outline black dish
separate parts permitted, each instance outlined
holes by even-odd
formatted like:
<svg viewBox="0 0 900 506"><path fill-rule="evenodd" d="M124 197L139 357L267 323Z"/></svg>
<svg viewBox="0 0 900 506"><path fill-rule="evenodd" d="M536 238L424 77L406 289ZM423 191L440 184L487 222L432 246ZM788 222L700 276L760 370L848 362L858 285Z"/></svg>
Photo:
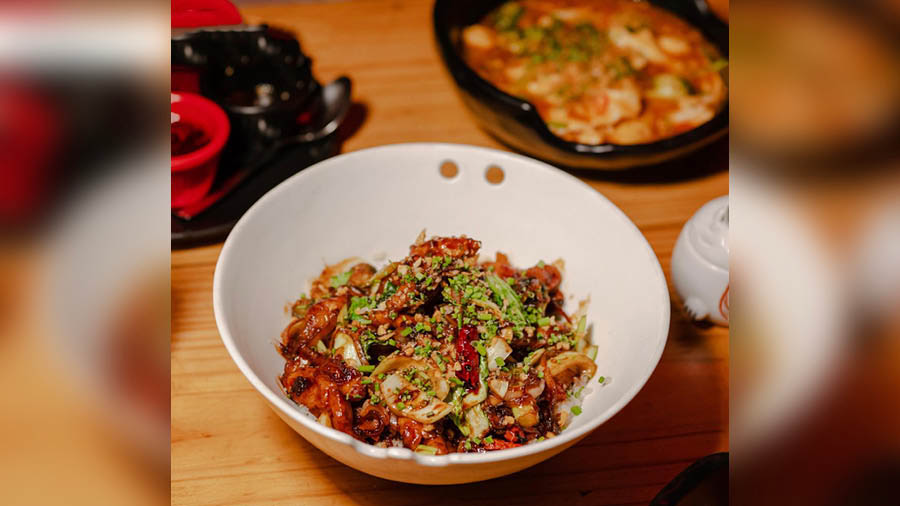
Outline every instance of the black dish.
<svg viewBox="0 0 900 506"><path fill-rule="evenodd" d="M178 84L188 90L198 92L218 103L227 113L231 127L231 134L221 156L215 181L208 195L198 203L173 211L171 219L172 248L191 247L223 240L243 213L268 190L300 170L337 153L341 147L337 129L343 122L351 105L351 82L343 76L323 87L313 76L311 59L301 51L300 45L293 35L264 25L246 27L204 28L183 32L172 38L172 64L179 73Z"/></svg>
<svg viewBox="0 0 900 506"><path fill-rule="evenodd" d="M623 145L606 144L588 145L566 141L551 132L532 104L503 92L482 78L464 62L460 54L460 34L463 28L477 22L505 0L436 0L433 13L434 31L439 51L446 66L460 90L463 100L486 130L510 147L553 163L569 167L585 169L618 170L659 163L691 152L723 136L728 129L728 104L710 121L688 132L647 144ZM651 0L652 4L672 12L699 30L727 59L728 53L728 27L706 8L705 2L685 0Z"/></svg>
<svg viewBox="0 0 900 506"><path fill-rule="evenodd" d="M172 40L172 63L175 68L196 72L199 93L219 104L228 115L232 132L222 158L240 158L242 163L247 164L269 156L283 140L300 134L318 119L322 109L321 86L311 73L312 61L302 51L296 39L289 34L264 25L231 29L200 29L180 35Z"/></svg>

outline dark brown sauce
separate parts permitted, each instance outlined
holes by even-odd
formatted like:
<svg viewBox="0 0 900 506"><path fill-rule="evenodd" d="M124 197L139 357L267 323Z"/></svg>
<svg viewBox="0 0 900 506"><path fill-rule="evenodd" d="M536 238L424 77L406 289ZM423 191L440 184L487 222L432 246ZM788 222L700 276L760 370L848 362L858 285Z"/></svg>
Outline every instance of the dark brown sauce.
<svg viewBox="0 0 900 506"><path fill-rule="evenodd" d="M184 155L195 151L210 143L210 139L203 130L192 124L184 121L178 121L171 124L171 136L172 156Z"/></svg>

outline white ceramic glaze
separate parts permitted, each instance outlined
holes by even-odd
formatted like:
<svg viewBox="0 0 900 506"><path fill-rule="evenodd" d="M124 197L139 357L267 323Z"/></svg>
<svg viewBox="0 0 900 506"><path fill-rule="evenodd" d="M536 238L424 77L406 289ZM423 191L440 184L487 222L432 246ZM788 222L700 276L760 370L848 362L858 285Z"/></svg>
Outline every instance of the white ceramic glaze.
<svg viewBox="0 0 900 506"><path fill-rule="evenodd" d="M708 319L717 324L727 326L729 322L729 292L728 195L711 200L700 208L687 222L680 233L673 251L671 263L673 283L689 316L696 320Z"/></svg>
<svg viewBox="0 0 900 506"><path fill-rule="evenodd" d="M413 483L440 484L472 482L512 473L548 458L571 446L616 413L636 395L652 373L665 345L669 323L669 298L662 270L649 244L623 213L600 194L568 174L543 163L518 155L485 148L446 144L424 143L384 146L341 155L308 168L279 185L256 203L239 221L225 243L216 267L213 292L216 321L223 341L236 364L284 421L323 452L348 465L378 477ZM583 403L583 412L560 436L522 447L483 454L420 455L403 448L379 449L316 422L305 409L285 398L276 381L285 364L274 346L288 318L284 307L305 291L324 266L354 255L381 265L389 258L402 258L422 228L430 235L466 235L482 240L484 257L499 251L507 252L513 265L528 266L542 260L565 259L564 289L570 311L584 297L591 296L589 318L594 341L598 346L598 374L609 378L607 385L596 384ZM503 168L505 179L497 185L485 181L485 170L493 164ZM448 160L457 164L460 172L450 180L440 175L439 166Z"/></svg>

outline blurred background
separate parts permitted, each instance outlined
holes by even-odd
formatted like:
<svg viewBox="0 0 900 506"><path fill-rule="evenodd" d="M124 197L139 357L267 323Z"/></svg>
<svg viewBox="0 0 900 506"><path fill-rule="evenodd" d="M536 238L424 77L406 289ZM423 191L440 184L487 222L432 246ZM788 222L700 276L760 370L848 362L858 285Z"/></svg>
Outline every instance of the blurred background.
<svg viewBox="0 0 900 506"><path fill-rule="evenodd" d="M731 401L732 498L735 504L896 504L900 497L895 487L900 474L900 311L900 175L898 171L898 95L900 2L739 1L730 5L732 66L731 221L732 274Z"/></svg>
<svg viewBox="0 0 900 506"><path fill-rule="evenodd" d="M733 274L731 361L731 489L734 504L899 504L896 484L900 478L900 187L898 121L900 109L900 1L844 1L709 1L709 6L729 19L731 31L731 270ZM6 504L151 504L169 502L169 421L168 340L170 217L168 112L170 27L168 3L32 2L25 6L0 6L0 327L0 375L4 401L0 413L0 502Z"/></svg>

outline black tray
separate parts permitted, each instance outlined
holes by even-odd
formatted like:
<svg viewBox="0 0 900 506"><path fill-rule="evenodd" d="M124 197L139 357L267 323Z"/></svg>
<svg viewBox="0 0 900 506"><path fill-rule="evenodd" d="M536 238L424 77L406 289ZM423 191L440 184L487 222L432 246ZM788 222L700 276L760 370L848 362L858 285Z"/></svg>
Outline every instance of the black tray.
<svg viewBox="0 0 900 506"><path fill-rule="evenodd" d="M260 168L223 198L188 221L172 214L171 223L171 247L175 249L188 248L223 241L234 225L247 209L269 190L290 176L309 166L336 154L339 150L340 142L337 135L333 134L315 142L297 145L285 148L268 163ZM229 167L224 159L212 191L239 168Z"/></svg>

